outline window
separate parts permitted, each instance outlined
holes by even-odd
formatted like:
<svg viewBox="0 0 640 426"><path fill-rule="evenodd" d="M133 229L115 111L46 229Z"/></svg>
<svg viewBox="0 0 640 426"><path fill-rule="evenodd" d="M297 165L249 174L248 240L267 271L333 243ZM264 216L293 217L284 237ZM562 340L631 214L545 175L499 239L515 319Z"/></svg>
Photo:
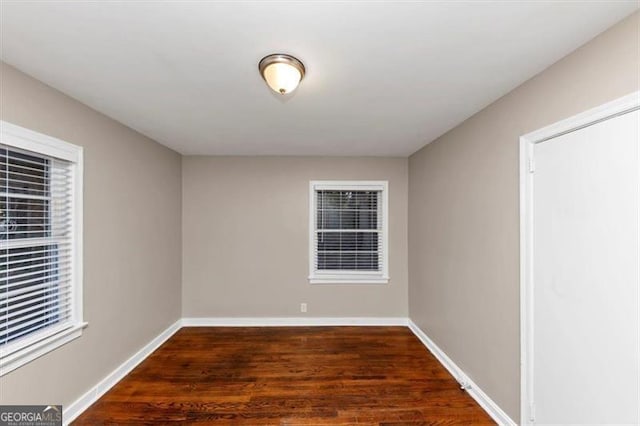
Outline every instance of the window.
<svg viewBox="0 0 640 426"><path fill-rule="evenodd" d="M5 122L1 122L0 155L0 376L79 336L85 324L82 321L82 273L81 266L82 196L82 148Z"/></svg>
<svg viewBox="0 0 640 426"><path fill-rule="evenodd" d="M310 272L309 279L311 283L388 283L387 216L388 185L386 181L311 181L310 186Z"/></svg>

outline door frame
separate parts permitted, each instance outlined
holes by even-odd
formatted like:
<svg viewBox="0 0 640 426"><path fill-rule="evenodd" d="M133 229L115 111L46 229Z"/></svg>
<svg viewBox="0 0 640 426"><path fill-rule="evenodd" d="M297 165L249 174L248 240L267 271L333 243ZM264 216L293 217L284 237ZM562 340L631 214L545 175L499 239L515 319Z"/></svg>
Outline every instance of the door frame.
<svg viewBox="0 0 640 426"><path fill-rule="evenodd" d="M530 133L520 137L520 157L519 162L520 184L520 343L521 365L521 406L520 425L532 424L532 414L535 415L535 406L531 398L533 391L533 266L533 225L532 221L533 205L533 174L535 170L534 145L635 110L640 109L640 91L638 91Z"/></svg>

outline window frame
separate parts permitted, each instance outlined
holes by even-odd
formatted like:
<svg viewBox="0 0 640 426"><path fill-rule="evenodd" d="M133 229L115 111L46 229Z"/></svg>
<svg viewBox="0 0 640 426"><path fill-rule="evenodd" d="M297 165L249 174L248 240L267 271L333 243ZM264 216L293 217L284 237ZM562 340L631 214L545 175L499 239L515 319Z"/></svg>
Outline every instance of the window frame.
<svg viewBox="0 0 640 426"><path fill-rule="evenodd" d="M327 180L314 180L309 182L309 272L308 279L311 284L385 284L389 283L388 238L388 181L349 181ZM382 268L379 272L347 270L324 272L315 268L316 244L315 240L317 213L316 207L317 203L316 191L320 190L339 191L381 191L380 201L382 212L382 226L379 231L382 235L382 245L381 250Z"/></svg>
<svg viewBox="0 0 640 426"><path fill-rule="evenodd" d="M71 319L68 323L46 329L36 331L15 342L0 346L0 377L41 356L81 336L83 329L88 325L83 319L83 176L83 148L79 146L0 120L0 142L9 147L70 162L72 194L70 198L72 203L71 216L72 225L71 246L71 260L73 265L71 269Z"/></svg>

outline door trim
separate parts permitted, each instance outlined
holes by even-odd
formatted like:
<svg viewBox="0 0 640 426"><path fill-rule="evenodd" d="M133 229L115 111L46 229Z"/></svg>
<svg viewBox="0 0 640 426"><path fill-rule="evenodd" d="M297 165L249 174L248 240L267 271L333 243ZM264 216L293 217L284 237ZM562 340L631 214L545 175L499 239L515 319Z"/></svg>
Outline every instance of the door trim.
<svg viewBox="0 0 640 426"><path fill-rule="evenodd" d="M521 425L532 424L531 415L535 409L531 398L533 387L533 282L532 278L533 264L533 226L532 222L533 202L533 174L535 170L535 163L533 155L534 145L632 111L640 109L640 91L638 91L530 133L520 137L520 157L519 162L520 184L520 324L521 368Z"/></svg>

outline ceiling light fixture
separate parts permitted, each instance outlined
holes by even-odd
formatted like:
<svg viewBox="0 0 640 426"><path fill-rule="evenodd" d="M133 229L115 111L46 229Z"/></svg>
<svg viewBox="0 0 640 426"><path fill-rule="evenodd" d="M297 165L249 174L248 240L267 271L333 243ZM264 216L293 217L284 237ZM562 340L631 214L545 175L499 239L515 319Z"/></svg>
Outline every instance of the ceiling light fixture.
<svg viewBox="0 0 640 426"><path fill-rule="evenodd" d="M259 69L260 73L267 84L274 91L283 95L290 93L295 90L305 74L305 68L302 62L293 56L285 54L272 54L263 58L259 63Z"/></svg>

